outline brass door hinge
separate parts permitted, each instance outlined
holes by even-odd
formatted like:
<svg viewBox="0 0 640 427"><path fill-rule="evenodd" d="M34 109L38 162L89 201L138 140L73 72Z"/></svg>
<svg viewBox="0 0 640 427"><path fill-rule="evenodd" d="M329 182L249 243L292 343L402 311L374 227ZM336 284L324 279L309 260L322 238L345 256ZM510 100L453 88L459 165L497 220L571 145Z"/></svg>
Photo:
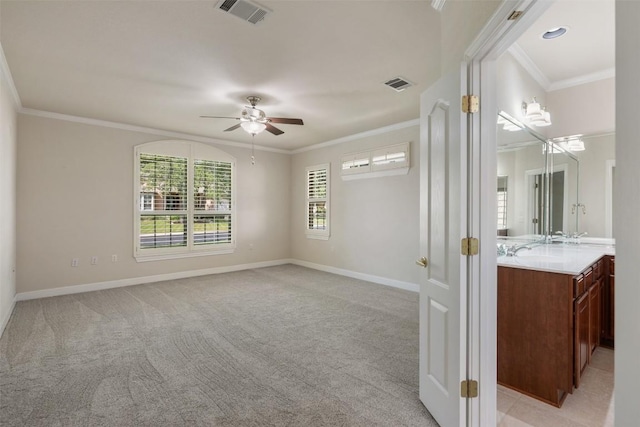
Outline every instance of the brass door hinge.
<svg viewBox="0 0 640 427"><path fill-rule="evenodd" d="M517 11L513 11L508 17L507 20L511 21L519 19L524 13L525 12L521 11L515 10Z"/></svg>
<svg viewBox="0 0 640 427"><path fill-rule="evenodd" d="M467 113L477 113L479 110L479 97L474 95L466 95L462 97L462 112Z"/></svg>
<svg viewBox="0 0 640 427"><path fill-rule="evenodd" d="M474 380L465 380L461 382L461 397L466 398L474 398L478 397L478 382Z"/></svg>
<svg viewBox="0 0 640 427"><path fill-rule="evenodd" d="M461 251L462 255L470 256L478 255L479 251L479 242L477 238L463 238L461 241Z"/></svg>

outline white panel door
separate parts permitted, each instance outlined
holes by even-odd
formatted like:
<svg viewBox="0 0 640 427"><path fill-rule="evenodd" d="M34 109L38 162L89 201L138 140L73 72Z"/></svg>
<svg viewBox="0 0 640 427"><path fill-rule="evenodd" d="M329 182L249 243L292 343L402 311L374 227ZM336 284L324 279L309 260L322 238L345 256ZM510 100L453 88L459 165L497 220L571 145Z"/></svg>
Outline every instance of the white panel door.
<svg viewBox="0 0 640 427"><path fill-rule="evenodd" d="M466 80L466 67L459 71L445 76L421 95L420 141L420 234L420 257L426 257L428 263L421 276L420 287L420 365L419 392L421 401L442 427L457 427L466 424L466 402L460 395L460 381L465 379L467 354L466 305L466 258L461 255L460 242L467 227L467 141L466 122L461 111L460 102Z"/></svg>

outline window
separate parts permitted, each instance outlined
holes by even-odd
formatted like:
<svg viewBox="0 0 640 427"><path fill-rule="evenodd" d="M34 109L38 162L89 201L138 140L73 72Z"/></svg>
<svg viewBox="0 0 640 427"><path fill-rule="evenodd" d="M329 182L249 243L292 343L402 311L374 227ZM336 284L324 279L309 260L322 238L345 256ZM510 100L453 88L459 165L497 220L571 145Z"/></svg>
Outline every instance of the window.
<svg viewBox="0 0 640 427"><path fill-rule="evenodd" d="M204 144L185 141L159 141L135 147L136 171L135 191L137 200L135 212L135 255L138 261L142 261L233 252L235 245L235 221L233 185L234 158L221 151Z"/></svg>
<svg viewBox="0 0 640 427"><path fill-rule="evenodd" d="M410 164L409 159L410 143L407 142L379 148L366 152L347 154L342 157L341 170L341 175L343 180L349 180L406 174L408 173Z"/></svg>
<svg viewBox="0 0 640 427"><path fill-rule="evenodd" d="M308 238L329 239L329 217L330 213L329 204L330 180L330 164L315 166L306 168L307 195L306 200L306 233Z"/></svg>
<svg viewBox="0 0 640 427"><path fill-rule="evenodd" d="M370 172L370 153L357 153L343 156L342 161L342 174L344 175L357 173Z"/></svg>
<svg viewBox="0 0 640 427"><path fill-rule="evenodd" d="M503 230L507 228L507 176L498 176L497 181L497 230Z"/></svg>

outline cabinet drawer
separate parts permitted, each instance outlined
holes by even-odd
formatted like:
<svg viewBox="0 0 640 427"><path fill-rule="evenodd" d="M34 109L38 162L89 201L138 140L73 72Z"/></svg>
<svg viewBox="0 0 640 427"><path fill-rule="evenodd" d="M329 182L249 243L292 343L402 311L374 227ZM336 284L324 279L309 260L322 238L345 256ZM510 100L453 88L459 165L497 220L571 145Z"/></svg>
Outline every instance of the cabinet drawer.
<svg viewBox="0 0 640 427"><path fill-rule="evenodd" d="M602 259L595 264L594 270L595 268L594 281L595 281L599 279L603 276L604 272L604 263Z"/></svg>
<svg viewBox="0 0 640 427"><path fill-rule="evenodd" d="M589 288L593 283L594 279L594 272L592 268L588 268L583 274L585 282L585 290Z"/></svg>
<svg viewBox="0 0 640 427"><path fill-rule="evenodd" d="M609 273L610 275L614 275L615 273L615 258L613 257L609 257Z"/></svg>
<svg viewBox="0 0 640 427"><path fill-rule="evenodd" d="M574 298L575 298L581 295L585 292L586 288L584 275L579 275L574 278Z"/></svg>

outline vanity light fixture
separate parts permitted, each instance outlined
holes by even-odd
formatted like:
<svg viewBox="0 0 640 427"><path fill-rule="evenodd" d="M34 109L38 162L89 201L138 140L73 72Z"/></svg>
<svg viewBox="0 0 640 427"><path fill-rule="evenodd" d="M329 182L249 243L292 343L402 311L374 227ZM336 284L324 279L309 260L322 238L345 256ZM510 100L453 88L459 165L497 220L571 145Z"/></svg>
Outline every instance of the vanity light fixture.
<svg viewBox="0 0 640 427"><path fill-rule="evenodd" d="M553 142L561 147L567 151L574 152L580 151L584 151L585 149L584 143L582 139L582 134L573 135L562 137L552 139Z"/></svg>
<svg viewBox="0 0 640 427"><path fill-rule="evenodd" d="M534 97L532 102L528 104L525 102L522 103L522 112L525 117L532 126L542 127L551 125L550 113L546 111L546 107L541 107L537 101L535 97Z"/></svg>

